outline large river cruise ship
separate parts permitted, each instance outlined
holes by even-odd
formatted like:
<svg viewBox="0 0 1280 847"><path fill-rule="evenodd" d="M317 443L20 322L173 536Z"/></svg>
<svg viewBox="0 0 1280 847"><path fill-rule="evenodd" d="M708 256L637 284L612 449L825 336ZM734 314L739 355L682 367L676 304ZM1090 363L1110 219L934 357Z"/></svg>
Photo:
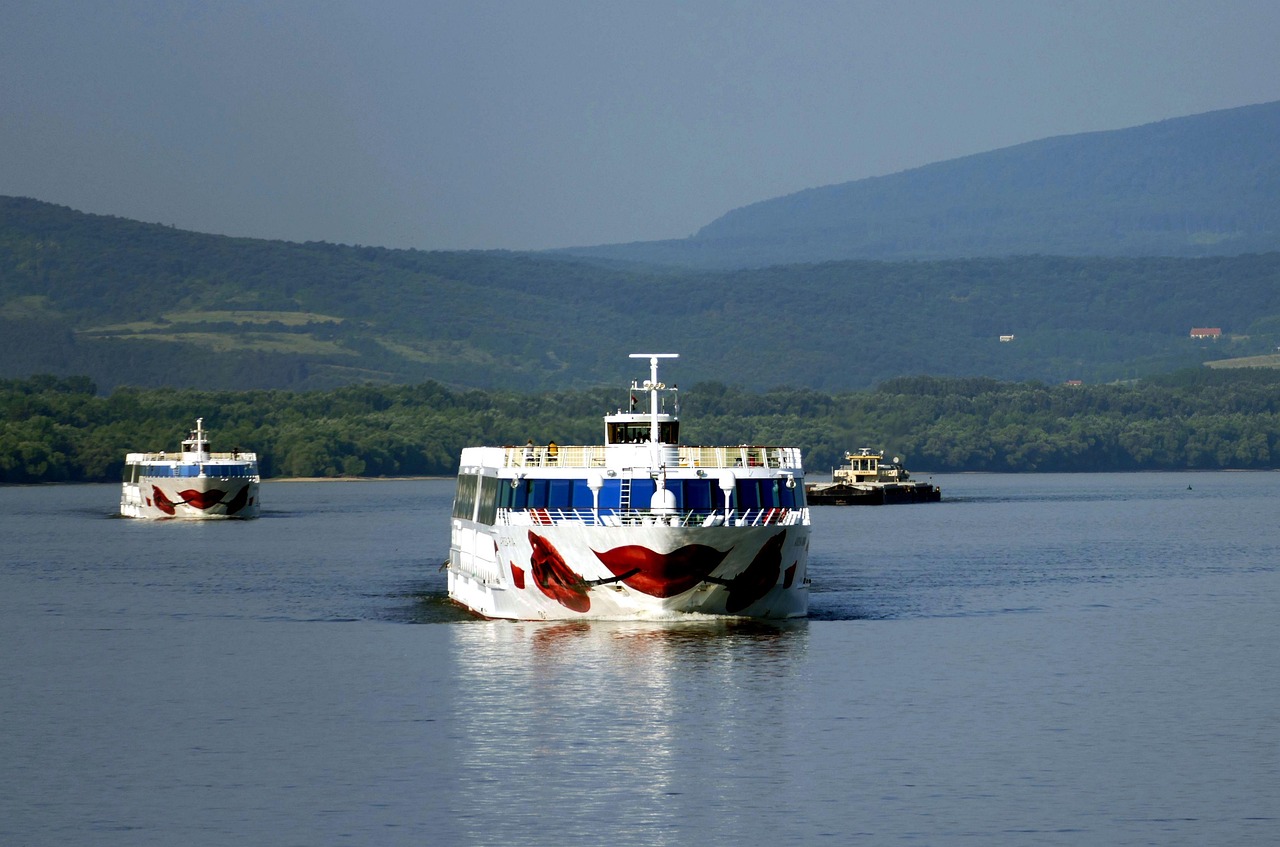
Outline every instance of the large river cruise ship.
<svg viewBox="0 0 1280 847"><path fill-rule="evenodd" d="M604 444L581 446L548 443L463 449L453 510L448 575L449 597L481 616L507 619L664 619L695 615L788 618L807 614L810 583L806 573L810 528L800 449L765 445L687 446L680 444L678 390L658 381L658 363L677 354L631 354L650 361L650 379L631 384L625 405L604 417ZM635 410L642 396L648 395L648 411Z"/></svg>

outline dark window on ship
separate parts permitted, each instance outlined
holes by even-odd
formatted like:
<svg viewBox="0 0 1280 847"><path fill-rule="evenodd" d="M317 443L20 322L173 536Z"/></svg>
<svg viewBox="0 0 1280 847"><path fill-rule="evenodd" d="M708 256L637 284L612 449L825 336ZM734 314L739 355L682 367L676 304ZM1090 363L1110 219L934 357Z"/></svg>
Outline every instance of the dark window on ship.
<svg viewBox="0 0 1280 847"><path fill-rule="evenodd" d="M543 479L526 480L528 502L527 503L529 508L546 508L548 503L549 485L549 480Z"/></svg>
<svg viewBox="0 0 1280 847"><path fill-rule="evenodd" d="M573 508L572 499L573 488L571 479L554 479L549 481L549 488L547 504L547 508L562 510L567 510Z"/></svg>
<svg viewBox="0 0 1280 847"><path fill-rule="evenodd" d="M585 479L520 480L513 489L509 480L504 480L496 495L498 507L516 510L534 509L591 510L595 503L595 498ZM617 509L620 504L621 481L617 479L605 479L600 492L599 505L601 509ZM644 505L648 507L647 493Z"/></svg>
<svg viewBox="0 0 1280 847"><path fill-rule="evenodd" d="M477 522L484 524L491 525L495 522L499 499L501 491L501 486L505 485L510 490L506 482L495 477L482 477L480 481L479 500L479 506L476 518Z"/></svg>
<svg viewBox="0 0 1280 847"><path fill-rule="evenodd" d="M760 489L759 480L749 479L737 481L737 509L741 511L759 509L761 505Z"/></svg>
<svg viewBox="0 0 1280 847"><path fill-rule="evenodd" d="M504 485L500 487L499 494L499 507L508 509L512 508L515 501L515 496L517 492L516 488L512 488L510 480L506 480ZM519 482L520 481L516 481L517 488L523 488Z"/></svg>
<svg viewBox="0 0 1280 847"><path fill-rule="evenodd" d="M521 480L514 489L508 480L493 480L486 478L483 485L493 487L490 493L480 492L481 510L487 510L489 506L520 510L530 509L591 510L595 501L585 479ZM773 479L739 479L735 488L731 493L730 508L740 511L776 508L795 508L803 506L803 489L800 481L792 488L787 486L785 478ZM725 509L725 497L716 479L668 480L665 487L674 494L678 511L695 512L719 511ZM653 480L642 477L631 480L631 508L649 509L654 487ZM599 507L603 510L615 510L621 507L621 479L605 479L599 495ZM481 519L491 523L491 517Z"/></svg>
<svg viewBox="0 0 1280 847"><path fill-rule="evenodd" d="M458 479L452 513L453 518L470 520L474 513L475 503L479 485L479 477L474 474L460 474Z"/></svg>
<svg viewBox="0 0 1280 847"><path fill-rule="evenodd" d="M621 481L617 479L605 479L599 497L599 505L601 509L618 509L621 505ZM585 488L585 480L583 484Z"/></svg>
<svg viewBox="0 0 1280 847"><path fill-rule="evenodd" d="M578 509L592 509L594 502L592 493L585 479L576 479L572 481L572 498L573 508Z"/></svg>
<svg viewBox="0 0 1280 847"><path fill-rule="evenodd" d="M644 443L650 441L651 429L651 422L612 423L608 424L607 431L608 443L614 444L627 443ZM663 443L672 444L678 443L679 421L674 421L659 422L659 438Z"/></svg>
<svg viewBox="0 0 1280 847"><path fill-rule="evenodd" d="M617 444L649 442L651 430L649 422L640 423L634 422L632 423L611 423L608 427L609 443Z"/></svg>
<svg viewBox="0 0 1280 847"><path fill-rule="evenodd" d="M710 480L699 480L686 481L683 486L683 498L678 494L678 503L684 504L680 507L688 511L710 511L718 509L715 497L718 492L718 486Z"/></svg>

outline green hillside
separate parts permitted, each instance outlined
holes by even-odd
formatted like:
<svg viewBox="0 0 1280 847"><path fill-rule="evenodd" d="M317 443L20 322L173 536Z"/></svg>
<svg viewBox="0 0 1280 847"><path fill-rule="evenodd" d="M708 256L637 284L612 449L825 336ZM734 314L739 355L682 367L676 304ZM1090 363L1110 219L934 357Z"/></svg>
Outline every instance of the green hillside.
<svg viewBox="0 0 1280 847"><path fill-rule="evenodd" d="M709 268L747 267L852 259L894 260L1041 254L1083 256L1203 256L1280 250L1280 101L1174 119L1132 128L1051 138L921 167L891 175L811 189L732 210L687 239L582 248L564 252L604 259Z"/></svg>
<svg viewBox="0 0 1280 847"><path fill-rule="evenodd" d="M121 385L215 389L324 389L361 382L410 383L434 380L447 385L527 391L609 385L631 378L627 352L656 349L680 353L679 381L713 380L759 388L783 385L838 391L869 387L888 378L924 374L1021 380L1107 382L1215 360L1269 355L1280 345L1280 254L1158 259L1025 257L905 262L845 261L731 272L621 268L566 256L495 252L430 252L219 237L80 212L27 199L0 197L0 377L19 378L41 373L89 376L104 392ZM1221 327L1218 340L1192 340L1194 326Z"/></svg>

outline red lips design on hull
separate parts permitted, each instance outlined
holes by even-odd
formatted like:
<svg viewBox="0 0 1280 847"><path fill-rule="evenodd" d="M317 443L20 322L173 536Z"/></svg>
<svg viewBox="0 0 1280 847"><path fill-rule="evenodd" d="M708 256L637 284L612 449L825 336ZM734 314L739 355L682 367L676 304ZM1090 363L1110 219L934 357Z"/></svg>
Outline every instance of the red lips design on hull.
<svg viewBox="0 0 1280 847"><path fill-rule="evenodd" d="M215 489L204 491L199 491L191 489L179 492L179 496L189 505L201 510L206 510L221 502L225 495L224 491Z"/></svg>
<svg viewBox="0 0 1280 847"><path fill-rule="evenodd" d="M176 495L179 499L175 501L170 499L158 486L153 486L153 500L157 508L169 515L175 515L177 503L185 503L203 511L208 509L220 503L225 496L225 492L217 489L202 491L191 489L183 490ZM247 498L247 487L243 490Z"/></svg>
<svg viewBox="0 0 1280 847"><path fill-rule="evenodd" d="M736 614L762 599L778 582L782 574L782 553L787 531L780 531L765 541L750 564L739 574L729 579L710 576L730 552L698 544L686 545L663 555L640 545L626 545L602 552L593 551L599 560L615 575L613 579L588 581L571 569L562 556L548 540L530 530L528 535L532 550L530 561L533 582L543 594L571 610L586 613L592 607L588 592L596 585L620 581L636 591L658 598L668 598L689 590L704 581L727 587L725 609L728 614ZM524 588L524 573L512 563L512 575L518 588ZM796 564L787 569L786 588L791 586Z"/></svg>
<svg viewBox="0 0 1280 847"><path fill-rule="evenodd" d="M227 514L232 515L237 514L249 504L249 495L250 485L244 485L231 500L227 502L226 507Z"/></svg>
<svg viewBox="0 0 1280 847"><path fill-rule="evenodd" d="M175 503L169 500L162 490L153 485L153 500L156 508L169 515L175 515Z"/></svg>
<svg viewBox="0 0 1280 847"><path fill-rule="evenodd" d="M694 544L684 546L666 554L661 554L639 545L626 545L603 552L593 551L597 557L615 576L624 577L621 581L635 590L654 597L666 598L685 592L703 581L723 560L729 551L720 551L705 545Z"/></svg>
<svg viewBox="0 0 1280 847"><path fill-rule="evenodd" d="M781 571L781 556L786 530L778 533L765 542L751 564L737 576L722 583L729 588L729 596L726 601L726 613L733 614L742 611L765 596L778 581Z"/></svg>
<svg viewBox="0 0 1280 847"><path fill-rule="evenodd" d="M528 535L532 550L530 561L533 581L543 594L569 609L582 613L588 612L592 603L587 595L588 587L582 577L569 568L561 555L549 541L530 530Z"/></svg>

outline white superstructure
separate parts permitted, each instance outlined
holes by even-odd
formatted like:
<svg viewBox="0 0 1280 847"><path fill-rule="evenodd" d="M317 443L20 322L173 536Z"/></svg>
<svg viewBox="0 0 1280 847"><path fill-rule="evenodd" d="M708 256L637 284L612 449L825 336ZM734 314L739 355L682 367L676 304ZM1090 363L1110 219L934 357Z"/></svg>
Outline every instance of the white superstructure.
<svg viewBox="0 0 1280 847"><path fill-rule="evenodd" d="M127 453L124 469L120 513L127 517L162 519L254 518L260 513L259 497L260 477L256 453L235 450L229 453L211 453L201 417L196 427L182 443L182 450L176 453L156 452Z"/></svg>
<svg viewBox="0 0 1280 847"><path fill-rule="evenodd" d="M650 361L650 380L631 384L627 409L605 416L605 443L587 446L537 445L465 448L462 452L452 518L448 581L450 597L484 617L515 619L664 618L695 614L780 618L806 615L809 591L807 564L810 524L799 448L765 446L683 446L679 443L678 392L658 381L658 361L677 354L631 354ZM634 411L640 394L649 394L649 412Z"/></svg>

